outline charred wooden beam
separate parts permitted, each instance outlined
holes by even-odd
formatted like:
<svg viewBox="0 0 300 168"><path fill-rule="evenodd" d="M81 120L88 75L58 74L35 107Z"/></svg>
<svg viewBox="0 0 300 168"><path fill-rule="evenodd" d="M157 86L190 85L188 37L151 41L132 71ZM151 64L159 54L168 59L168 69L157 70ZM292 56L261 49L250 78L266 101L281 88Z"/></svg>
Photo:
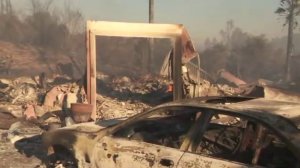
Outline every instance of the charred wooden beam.
<svg viewBox="0 0 300 168"><path fill-rule="evenodd" d="M226 70L224 69L220 69L218 73L220 77L226 80L231 83L235 84L237 86L248 84L246 82L240 79Z"/></svg>

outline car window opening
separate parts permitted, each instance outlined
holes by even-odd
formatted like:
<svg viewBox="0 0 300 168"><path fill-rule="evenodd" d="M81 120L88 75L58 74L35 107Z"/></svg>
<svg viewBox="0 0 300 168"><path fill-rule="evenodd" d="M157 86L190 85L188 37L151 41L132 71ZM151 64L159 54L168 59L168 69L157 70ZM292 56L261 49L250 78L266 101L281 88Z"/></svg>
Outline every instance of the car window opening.
<svg viewBox="0 0 300 168"><path fill-rule="evenodd" d="M221 114L223 115L215 115L210 122L208 128L203 135L201 140L196 143L196 148L191 148L191 152L196 154L207 155L215 158L219 158L227 160L235 161L247 164L257 165L269 167L296 167L298 162L296 158L290 151L287 147L285 143L280 140L271 130L267 129L258 123L254 121L247 120L239 117L235 117Z"/></svg>
<svg viewBox="0 0 300 168"><path fill-rule="evenodd" d="M124 127L116 132L112 135L119 138L126 138L130 140L140 141L160 145L173 148L179 149L186 136L187 133L193 124L196 118L199 114L195 112L187 112L185 113L181 112L179 113L175 110L171 110L173 111L162 112L158 114L150 116L146 118Z"/></svg>

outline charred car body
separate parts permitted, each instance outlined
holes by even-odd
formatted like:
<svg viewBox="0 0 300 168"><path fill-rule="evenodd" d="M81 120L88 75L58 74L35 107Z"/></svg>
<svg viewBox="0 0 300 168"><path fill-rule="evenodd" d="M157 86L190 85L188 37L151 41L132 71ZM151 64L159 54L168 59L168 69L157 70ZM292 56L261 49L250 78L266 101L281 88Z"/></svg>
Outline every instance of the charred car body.
<svg viewBox="0 0 300 168"><path fill-rule="evenodd" d="M300 132L298 128L298 118L296 114L300 108L300 104L265 100L264 99L232 98L213 98L205 100L194 99L169 103L157 106L148 111L139 114L117 124L116 123L106 124L111 125L107 128L103 128L103 122L99 122L98 125L88 123L84 123L68 128L64 128L48 132L43 135L44 144L48 147L63 147L73 152L78 162L78 167L84 167L88 165L94 167L299 167L300 151L299 140L300 142Z"/></svg>
<svg viewBox="0 0 300 168"><path fill-rule="evenodd" d="M112 120L93 123L83 123L47 132L42 135L44 146L48 149L54 148L54 155L62 151L68 151L72 154L74 165L80 167L215 167L299 167L300 151L300 133L298 127L300 104L297 103L237 97L221 97L181 100L185 94L182 90L185 86L183 79L186 72L182 66L195 56L195 51L182 25L171 25L100 22L88 22L87 31L87 85L86 89L88 101L93 107L92 119L96 117L96 67L95 36L113 36L159 38L171 38L174 46L171 57L166 60L167 64L171 59L171 75L174 85L173 96L174 102L163 104L136 115L124 121Z"/></svg>

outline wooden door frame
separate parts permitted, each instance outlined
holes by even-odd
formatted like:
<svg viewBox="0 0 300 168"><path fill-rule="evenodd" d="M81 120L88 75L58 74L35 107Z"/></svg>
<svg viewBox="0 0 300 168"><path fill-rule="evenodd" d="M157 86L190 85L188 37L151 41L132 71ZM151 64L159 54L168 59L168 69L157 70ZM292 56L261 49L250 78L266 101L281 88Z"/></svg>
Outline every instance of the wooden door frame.
<svg viewBox="0 0 300 168"><path fill-rule="evenodd" d="M96 21L87 21L86 41L87 53L87 95L88 103L93 105L92 119L96 120L96 99L97 95L96 76L96 36L124 37L149 38L167 38L172 40L173 50L174 50L172 70L172 76L174 88L173 91L173 99L178 100L182 99L182 80L181 76L182 54L182 38L184 27L179 24L174 24L134 23L118 22Z"/></svg>

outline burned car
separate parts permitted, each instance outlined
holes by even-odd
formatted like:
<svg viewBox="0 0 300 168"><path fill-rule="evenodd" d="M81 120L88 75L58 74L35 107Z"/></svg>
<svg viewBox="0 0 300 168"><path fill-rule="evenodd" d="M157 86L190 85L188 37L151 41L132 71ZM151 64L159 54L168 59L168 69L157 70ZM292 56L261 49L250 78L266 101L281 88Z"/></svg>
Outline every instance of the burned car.
<svg viewBox="0 0 300 168"><path fill-rule="evenodd" d="M124 121L110 122L83 123L51 131L43 134L43 140L45 147L53 147L54 152L59 152L58 148L63 148L71 152L76 157L76 166L81 167L199 167L284 167L299 167L300 152L300 145L299 116L300 104L295 103L274 101L262 99L236 98L212 98L210 99L194 99L172 102L157 106L147 111L134 116Z"/></svg>

